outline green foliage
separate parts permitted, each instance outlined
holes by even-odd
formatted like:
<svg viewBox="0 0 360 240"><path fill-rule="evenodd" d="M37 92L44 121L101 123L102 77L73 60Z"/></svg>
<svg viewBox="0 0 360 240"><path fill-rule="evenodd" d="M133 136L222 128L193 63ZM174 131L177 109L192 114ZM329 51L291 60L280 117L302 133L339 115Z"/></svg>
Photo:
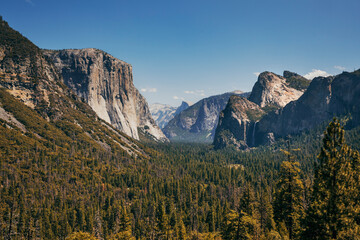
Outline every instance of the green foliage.
<svg viewBox="0 0 360 240"><path fill-rule="evenodd" d="M300 218L304 215L303 196L304 187L302 182L299 176L300 169L299 168L299 163L294 161L284 161L281 165L280 178L277 184L275 192L274 207L274 219L277 224L284 223L289 235L289 239L296 239L300 232Z"/></svg>
<svg viewBox="0 0 360 240"><path fill-rule="evenodd" d="M255 239L259 239L260 237L260 228L258 222L252 217L247 214L242 212L238 213L234 211L231 211L226 215L222 230L221 235L224 240L248 239L250 240Z"/></svg>
<svg viewBox="0 0 360 240"><path fill-rule="evenodd" d="M75 232L70 235L65 239L68 240L97 240L97 238L96 238L92 235L88 233L84 232L80 232L82 231L78 232Z"/></svg>
<svg viewBox="0 0 360 240"><path fill-rule="evenodd" d="M343 128L338 120L334 119L330 124L324 134L323 142L323 146L318 157L319 161L316 167L311 203L308 209L306 218L304 222L305 228L303 235L303 239L351 239L351 235L358 233L359 226L360 200L359 196L360 182L360 160L359 153L351 149L345 142L345 137Z"/></svg>
<svg viewBox="0 0 360 240"><path fill-rule="evenodd" d="M1 19L0 22L0 46L10 46L10 50L5 52L5 58L1 60L4 62L8 59L12 59L16 63L20 62L20 60L29 57L34 57L40 53L40 49L36 46L30 41L19 33L10 27L7 22Z"/></svg>
<svg viewBox="0 0 360 240"><path fill-rule="evenodd" d="M229 239L239 236L256 239L276 239L289 233L287 227L281 223L275 228L271 203L274 183L282 176L280 165L286 158L280 150L287 143L281 142L269 148L261 147L249 152L240 152L229 149L214 151L211 146L199 144L176 144L144 145L125 137L98 120L93 112L88 107L77 101L68 99L69 106L60 119L47 121L38 112L28 108L5 91L0 89L0 101L2 107L25 126L25 133L13 123L0 120L0 238L13 238L18 235L28 239L64 239L74 232L86 232L98 238L111 239L220 239L220 232ZM313 159L320 146L318 141L322 135L315 131L292 138L292 148L302 148L302 152L294 152L301 165L295 166L302 169L298 176L311 183L312 168ZM123 144L127 141L140 152L137 157L124 152L115 141ZM359 130L354 129L347 137L355 144ZM345 230L338 235L350 238L357 232Z"/></svg>
<svg viewBox="0 0 360 240"><path fill-rule="evenodd" d="M260 111L257 109L249 109L245 111L247 112L246 113L250 121L254 122L259 120L263 117L264 113L265 112Z"/></svg>
<svg viewBox="0 0 360 240"><path fill-rule="evenodd" d="M300 76L296 77L292 76L292 77L286 79L286 83L287 82L289 87L296 89L300 91L303 91L307 89L311 82L311 81L305 78Z"/></svg>

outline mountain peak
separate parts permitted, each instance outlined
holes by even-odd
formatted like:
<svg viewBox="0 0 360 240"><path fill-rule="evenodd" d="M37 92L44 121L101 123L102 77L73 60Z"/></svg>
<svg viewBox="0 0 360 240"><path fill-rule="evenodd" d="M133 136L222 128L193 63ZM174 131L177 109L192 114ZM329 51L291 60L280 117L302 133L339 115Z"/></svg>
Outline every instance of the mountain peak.
<svg viewBox="0 0 360 240"><path fill-rule="evenodd" d="M287 78L294 77L302 77L302 76L294 72L293 72L286 70L283 72L283 77Z"/></svg>
<svg viewBox="0 0 360 240"><path fill-rule="evenodd" d="M287 83L287 79L274 73L266 71L259 75L258 80L255 84L249 97L249 100L257 104L261 107L270 106L280 107L284 107L288 103L297 99L303 94L303 91L298 90L292 87Z"/></svg>

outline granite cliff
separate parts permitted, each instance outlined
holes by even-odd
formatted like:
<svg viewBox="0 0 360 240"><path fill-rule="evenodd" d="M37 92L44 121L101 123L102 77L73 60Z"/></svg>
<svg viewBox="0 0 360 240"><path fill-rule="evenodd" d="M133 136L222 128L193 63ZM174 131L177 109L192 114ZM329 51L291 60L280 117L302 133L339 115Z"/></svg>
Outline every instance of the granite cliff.
<svg viewBox="0 0 360 240"><path fill-rule="evenodd" d="M260 118L249 122L246 112L246 105L242 104L240 109L237 105L245 100L229 101L228 105L221 115L217 132L214 142L215 148L222 148L229 145L233 145L240 149L261 145L270 144L280 138L286 137L290 135L298 134L305 130L309 130L321 124L330 120L334 117L348 117L347 127L351 128L360 124L360 69L351 73L345 72L334 77L320 77L313 79L302 96L295 101L290 101L284 106L268 112ZM280 95L281 101L278 97L270 96L272 92L276 95L276 91L267 90L260 93L269 93L265 98L263 94L249 98L255 101L259 106L263 106L263 110L268 109L262 103L266 102L272 106L276 101L279 107L285 98ZM298 86L305 86L309 84L301 77L285 71L284 76L293 79L292 84ZM241 135L235 135L240 132L245 132ZM294 82L294 78L299 80L299 82ZM238 121L240 124L233 124ZM266 86L272 86L264 84L260 84ZM290 93L286 89L285 93ZM286 84L290 85L289 80Z"/></svg>
<svg viewBox="0 0 360 240"><path fill-rule="evenodd" d="M141 144L122 133L109 124L99 118L95 112L78 96L64 84L62 76L52 62L36 45L9 26L7 22L0 20L0 121L10 130L12 134L17 135L38 146L43 147L50 151L61 151L71 157L76 150L77 146L88 147L92 151L104 154L111 152L124 156L137 156L146 155ZM1 135L4 140L11 139L11 136Z"/></svg>
<svg viewBox="0 0 360 240"><path fill-rule="evenodd" d="M146 100L133 85L132 65L120 60L101 50L91 48L89 49L71 49L55 51L51 50L44 50L43 53L52 61L63 77L64 83L76 93L81 98L90 105L100 118L109 123L126 134L138 140L141 134L147 135L157 141L164 142L168 140L152 118Z"/></svg>
<svg viewBox="0 0 360 240"><path fill-rule="evenodd" d="M256 145L268 143L269 135L272 135L275 139L293 134L298 134L304 130L310 129L322 123L330 120L334 117L340 117L347 116L349 119L347 126L352 127L360 124L360 69L351 73L345 72L334 77L320 77L313 79L306 92L296 101L290 103L283 108L269 114L259 121L256 131Z"/></svg>
<svg viewBox="0 0 360 240"><path fill-rule="evenodd" d="M214 145L218 148L222 148L227 146L232 145L239 149L246 149L249 145L252 146L256 143L252 142L255 140L254 135L257 122L265 113L258 105L250 101L245 98L238 96L231 96L229 100L225 109L220 112L219 119L218 127L216 129L214 140Z"/></svg>
<svg viewBox="0 0 360 240"><path fill-rule="evenodd" d="M259 75L257 82L255 84L249 97L249 100L257 104L261 107L269 106L278 107L284 107L288 103L292 101L296 100L303 94L303 90L297 89L289 84L286 77L283 77L271 72L264 72ZM286 76L290 76L290 72L286 71Z"/></svg>
<svg viewBox="0 0 360 240"><path fill-rule="evenodd" d="M257 82L256 82L248 99L236 97L231 97L224 111L220 113L219 123L215 135L213 144L217 149L232 145L240 149L245 149L256 145L256 131L258 127L258 122L267 114L278 109L299 98L307 87L310 82L298 74L287 71L285 71L284 76L280 76L274 73L268 72L264 72L259 75ZM273 140L271 134L265 136L270 137L269 141Z"/></svg>

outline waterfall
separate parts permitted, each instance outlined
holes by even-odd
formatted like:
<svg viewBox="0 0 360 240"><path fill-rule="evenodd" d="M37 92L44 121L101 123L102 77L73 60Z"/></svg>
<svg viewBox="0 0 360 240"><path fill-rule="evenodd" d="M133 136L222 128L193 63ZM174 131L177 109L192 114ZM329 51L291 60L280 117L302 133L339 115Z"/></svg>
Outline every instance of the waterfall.
<svg viewBox="0 0 360 240"><path fill-rule="evenodd" d="M255 134L257 121L255 122L254 123L252 135L252 147L256 146L255 145Z"/></svg>

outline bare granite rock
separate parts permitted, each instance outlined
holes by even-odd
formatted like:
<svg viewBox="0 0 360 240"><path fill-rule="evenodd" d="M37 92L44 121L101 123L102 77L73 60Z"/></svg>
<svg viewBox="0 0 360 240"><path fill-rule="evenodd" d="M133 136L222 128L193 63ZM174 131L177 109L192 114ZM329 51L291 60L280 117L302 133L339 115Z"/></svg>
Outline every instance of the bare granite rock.
<svg viewBox="0 0 360 240"><path fill-rule="evenodd" d="M286 78L275 74L270 72L264 72L259 75L258 80L255 84L249 97L249 100L257 104L261 107L270 106L279 107L283 107L290 102L298 99L303 93L303 91L298 90L289 86Z"/></svg>
<svg viewBox="0 0 360 240"><path fill-rule="evenodd" d="M163 142L168 141L151 116L146 100L135 87L133 83L132 66L129 64L116 58L105 52L97 49L90 48L88 49L71 49L55 51L51 50L44 50L43 53L50 58L61 73L65 84L73 90L76 94L87 102L98 115L102 119L111 124L121 131L134 138L139 140L139 132L145 133L152 136L155 140Z"/></svg>

